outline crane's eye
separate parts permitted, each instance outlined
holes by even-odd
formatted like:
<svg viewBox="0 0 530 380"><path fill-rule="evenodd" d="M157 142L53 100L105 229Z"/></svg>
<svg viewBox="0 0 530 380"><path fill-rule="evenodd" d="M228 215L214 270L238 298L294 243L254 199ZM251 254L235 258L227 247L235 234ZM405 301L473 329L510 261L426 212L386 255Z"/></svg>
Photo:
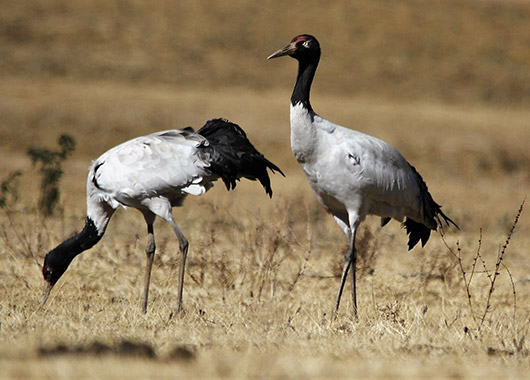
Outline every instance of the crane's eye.
<svg viewBox="0 0 530 380"><path fill-rule="evenodd" d="M45 280L49 281L53 274L53 272L49 267L45 266L43 269L43 276Z"/></svg>
<svg viewBox="0 0 530 380"><path fill-rule="evenodd" d="M309 48L310 44L310 42L311 41L307 40L303 42L303 46L306 48Z"/></svg>

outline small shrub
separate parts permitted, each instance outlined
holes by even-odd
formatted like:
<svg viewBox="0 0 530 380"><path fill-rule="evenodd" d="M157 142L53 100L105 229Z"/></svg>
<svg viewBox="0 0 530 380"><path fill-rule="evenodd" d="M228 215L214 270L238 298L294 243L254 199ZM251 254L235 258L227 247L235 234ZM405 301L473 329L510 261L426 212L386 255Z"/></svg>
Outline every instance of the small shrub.
<svg viewBox="0 0 530 380"><path fill-rule="evenodd" d="M5 208L15 203L18 199L18 185L17 178L23 173L20 171L15 171L10 174L7 178L0 183L0 208Z"/></svg>
<svg viewBox="0 0 530 380"><path fill-rule="evenodd" d="M41 184L41 193L39 203L39 210L46 216L52 216L60 198L59 186L59 182L63 172L62 165L71 152L75 149L75 140L70 136L66 134L62 134L57 141L61 150L54 151L44 148L32 147L27 150L34 166L39 165L42 177Z"/></svg>

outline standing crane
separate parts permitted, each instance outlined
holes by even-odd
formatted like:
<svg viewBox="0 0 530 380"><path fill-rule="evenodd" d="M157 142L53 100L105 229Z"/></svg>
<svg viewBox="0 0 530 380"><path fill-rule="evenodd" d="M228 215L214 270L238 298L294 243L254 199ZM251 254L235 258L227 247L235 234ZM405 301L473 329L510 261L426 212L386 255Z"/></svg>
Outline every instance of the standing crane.
<svg viewBox="0 0 530 380"><path fill-rule="evenodd" d="M286 47L270 55L268 59L280 57L288 55L298 61L299 65L297 78L291 98L290 113L291 137L291 146L295 157L302 167L317 198L327 211L332 215L347 237L348 245L338 293L332 316L334 320L338 309L345 283L350 267L353 271L351 280L353 311L357 317L356 272L357 251L355 245L356 230L367 215L376 215L381 217L381 226L385 225L392 219L402 222L409 236L408 249L412 249L420 240L423 247L429 239L431 230L435 230L442 225L440 216L447 224L451 223L458 228L456 224L441 211L441 207L432 198L425 183L420 175L394 147L379 139L335 124L317 115L310 104L310 89L320 58L321 52L319 42L314 36L303 34L293 38Z"/></svg>
<svg viewBox="0 0 530 380"><path fill-rule="evenodd" d="M181 256L179 274L177 313L181 312L185 265L188 249L188 242L172 217L172 207L181 206L187 195L201 195L210 189L218 178L222 179L228 190L234 189L238 180L243 177L252 180L259 180L268 195L273 196L267 171L284 173L257 151L239 126L224 119L209 120L196 134L191 127L178 130L168 130L133 139L111 149L90 164L87 182L87 218L83 230L60 244L46 255L42 270L45 282L42 304L46 302L51 290L76 256L94 246L102 237L113 213L119 206L135 208L142 213L147 224L148 240L146 250L147 259L142 310L147 311L148 296L151 272L155 251L155 242L153 226L156 215L169 222L178 239Z"/></svg>

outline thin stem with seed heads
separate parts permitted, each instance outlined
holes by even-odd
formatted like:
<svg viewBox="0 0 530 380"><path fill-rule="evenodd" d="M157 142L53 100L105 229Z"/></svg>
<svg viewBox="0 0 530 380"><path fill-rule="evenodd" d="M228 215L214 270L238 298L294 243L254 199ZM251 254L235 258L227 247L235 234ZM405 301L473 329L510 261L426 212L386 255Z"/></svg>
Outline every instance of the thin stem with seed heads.
<svg viewBox="0 0 530 380"><path fill-rule="evenodd" d="M458 254L455 253L447 243L444 237L443 233L441 233L441 237L444 244L452 256L455 257L458 263L464 284L465 286L468 303L471 315L475 324L477 324L477 320L473 308L472 297L470 287L471 280L467 280L466 272L463 265L461 254L461 250L458 240L456 244L457 246L457 250ZM473 266L471 278L474 272L474 268ZM479 245L479 251L480 249L480 243ZM478 250L477 254L478 256L479 252ZM476 257L475 260L476 262Z"/></svg>
<svg viewBox="0 0 530 380"><path fill-rule="evenodd" d="M491 298L495 288L495 284L496 280L500 274L499 269L501 265L508 246L511 238L514 232L519 219L524 207L525 199L524 199L520 206L513 223L511 228L508 234L505 242L498 256L495 267L495 271L491 277L491 284L489 290L485 309L484 310L478 330L479 332L483 325L487 314L491 306ZM488 277L490 276L488 273Z"/></svg>

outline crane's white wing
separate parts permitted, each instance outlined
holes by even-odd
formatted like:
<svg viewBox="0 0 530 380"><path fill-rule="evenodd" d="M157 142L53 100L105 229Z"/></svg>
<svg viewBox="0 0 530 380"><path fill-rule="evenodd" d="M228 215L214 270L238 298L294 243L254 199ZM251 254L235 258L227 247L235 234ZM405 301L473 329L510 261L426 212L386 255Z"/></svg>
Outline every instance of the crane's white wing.
<svg viewBox="0 0 530 380"><path fill-rule="evenodd" d="M361 209L363 213L395 218L400 220L405 216L419 218L418 212L421 201L420 188L417 175L406 160L397 150L387 143L381 140L359 132L342 127L315 116L314 123L318 128L320 150L317 161L303 167L316 193L321 193L321 198L330 197L349 207ZM312 181L310 173L305 168L310 166L319 173L317 179ZM317 174L313 172L313 178Z"/></svg>
<svg viewBox="0 0 530 380"><path fill-rule="evenodd" d="M210 178L211 172L207 169L208 163L200 160L196 153L199 146L208 143L202 136L183 130L170 130L132 139L109 150L93 162L89 175L89 180L102 194L107 202L118 202L124 205L130 205L137 204L141 199L161 195L170 198L177 198L185 193L200 194L206 191L211 186L210 181L216 178Z"/></svg>

